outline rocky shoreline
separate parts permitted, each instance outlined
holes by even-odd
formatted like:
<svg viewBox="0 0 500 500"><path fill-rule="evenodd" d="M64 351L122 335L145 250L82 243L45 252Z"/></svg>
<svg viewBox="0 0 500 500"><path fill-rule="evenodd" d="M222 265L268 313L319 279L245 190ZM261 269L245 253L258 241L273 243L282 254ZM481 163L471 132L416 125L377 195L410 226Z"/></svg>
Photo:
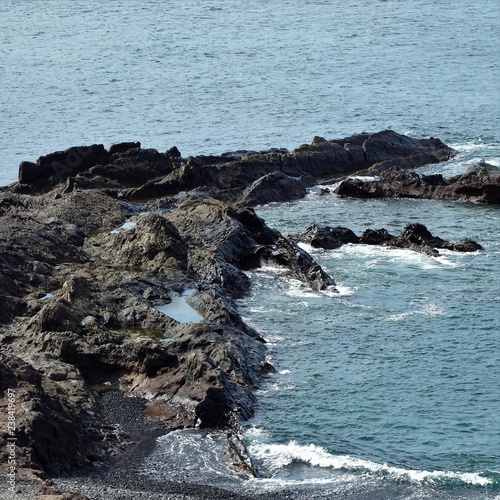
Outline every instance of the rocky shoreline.
<svg viewBox="0 0 500 500"><path fill-rule="evenodd" d="M470 168L463 174L446 179L441 175L420 175L414 172L405 171L395 166L381 173L379 180L371 181L366 181L359 179L345 179L335 191L342 196L361 198L405 198L436 199L493 204L500 204L500 168L481 162L477 165Z"/></svg>
<svg viewBox="0 0 500 500"><path fill-rule="evenodd" d="M15 418L16 477L45 479L79 470L94 470L123 460L131 450L139 457L154 445L154 437L175 428L228 428L238 434L240 421L252 416L255 399L253 393L263 377L275 369L265 360L265 340L242 320L233 300L245 296L250 283L245 271L270 263L288 268L289 272L315 290L335 289L335 282L295 241L310 241L305 237L286 237L268 226L255 213L252 206L304 197L307 186L356 172L393 172L395 167L412 168L449 159L454 151L437 139L416 140L388 131L329 141L318 137L293 151L276 150L183 158L175 147L164 153L141 149L139 142L72 148L20 164L18 182L0 189L0 365L1 417L6 425L10 410ZM186 302L203 316L203 321L183 324L158 310L191 289ZM0 461L4 477L8 472L8 432L1 437ZM425 240L423 250L436 248L437 238ZM244 453L234 466L245 467ZM386 241L404 241L386 234ZM10 408L7 394L13 394Z"/></svg>

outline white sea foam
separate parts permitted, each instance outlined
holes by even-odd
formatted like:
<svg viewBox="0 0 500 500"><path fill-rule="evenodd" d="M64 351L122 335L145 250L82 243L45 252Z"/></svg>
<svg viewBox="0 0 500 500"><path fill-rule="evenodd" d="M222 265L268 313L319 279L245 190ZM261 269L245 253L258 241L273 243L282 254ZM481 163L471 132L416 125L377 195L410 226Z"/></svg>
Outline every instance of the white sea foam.
<svg viewBox="0 0 500 500"><path fill-rule="evenodd" d="M303 242L298 242L297 245L303 250L311 254L318 250L318 249L307 243Z"/></svg>
<svg viewBox="0 0 500 500"><path fill-rule="evenodd" d="M412 311L408 312L407 312L395 314L391 315L386 318L387 321L401 321L401 320L414 314L416 313Z"/></svg>
<svg viewBox="0 0 500 500"><path fill-rule="evenodd" d="M356 255L367 258L374 257L374 259L366 261L367 267L377 267L382 263L387 260L404 263L420 267L425 270L444 267L455 268L460 266L460 259L464 256L448 250L439 250L441 256L437 257L431 257L426 254L412 250L359 244L359 245L344 246L339 256L343 253L350 255Z"/></svg>
<svg viewBox="0 0 500 500"><path fill-rule="evenodd" d="M386 318L387 321L400 321L406 318L414 315L435 316L442 316L444 313L444 311L436 305L432 303L429 303L421 310L408 311L391 315Z"/></svg>
<svg viewBox="0 0 500 500"><path fill-rule="evenodd" d="M351 296L356 292L356 288L349 287L345 285L340 284L336 284L336 288L338 292L335 296Z"/></svg>
<svg viewBox="0 0 500 500"><path fill-rule="evenodd" d="M349 176L346 178L351 179L357 179L361 180L365 182L372 182L377 181L381 178L379 176L369 175L352 175L354 176Z"/></svg>
<svg viewBox="0 0 500 500"><path fill-rule="evenodd" d="M346 455L333 455L325 449L314 444L300 445L295 441L291 441L287 444L270 444L257 441L261 436L255 434L252 436L258 439L248 446L250 454L255 458L263 463L265 468L273 473L294 462L300 462L308 464L313 467L328 468L345 471L366 473L406 480L419 483L433 483L448 480L458 480L466 484L482 486L492 484L491 480L476 473L459 473L451 471L437 471L411 470L378 463Z"/></svg>
<svg viewBox="0 0 500 500"><path fill-rule="evenodd" d="M267 265L267 264L253 270L252 272L253 272L257 274L263 274L268 275L270 274L283 275L287 273L287 269L283 267L271 265Z"/></svg>

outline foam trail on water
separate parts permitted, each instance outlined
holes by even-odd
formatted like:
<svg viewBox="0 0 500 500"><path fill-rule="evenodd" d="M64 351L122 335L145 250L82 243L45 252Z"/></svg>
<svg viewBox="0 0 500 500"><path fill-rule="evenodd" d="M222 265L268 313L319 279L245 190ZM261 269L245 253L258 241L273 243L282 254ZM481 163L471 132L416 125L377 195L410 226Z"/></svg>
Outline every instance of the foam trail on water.
<svg viewBox="0 0 500 500"><path fill-rule="evenodd" d="M378 463L346 455L333 455L324 448L313 444L301 445L295 441L291 441L287 444L270 444L259 442L253 442L248 449L252 456L263 464L265 468L273 474L294 462L300 462L308 464L313 467L326 468L337 470L375 474L379 476L384 476L420 483L439 483L452 480L465 484L480 486L486 486L492 484L491 480L476 473L459 473L451 471L439 471L411 470Z"/></svg>

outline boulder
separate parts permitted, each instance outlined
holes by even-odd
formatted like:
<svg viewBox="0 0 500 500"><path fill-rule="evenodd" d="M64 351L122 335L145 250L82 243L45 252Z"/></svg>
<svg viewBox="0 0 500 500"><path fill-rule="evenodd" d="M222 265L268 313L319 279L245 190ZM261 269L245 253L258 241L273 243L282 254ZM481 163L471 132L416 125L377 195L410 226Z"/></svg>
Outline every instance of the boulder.
<svg viewBox="0 0 500 500"><path fill-rule="evenodd" d="M254 206L264 204L271 202L278 202L303 198L306 194L306 190L301 180L289 176L280 172L273 172L262 177L251 184L244 192L241 203L248 206Z"/></svg>
<svg viewBox="0 0 500 500"><path fill-rule="evenodd" d="M297 242L301 242L309 244L315 248L332 249L338 248L343 245L349 243L359 243L359 237L356 236L352 230L342 227L335 227L333 228L328 226L319 228L317 225L311 225L303 232L296 235L289 235L289 238Z"/></svg>
<svg viewBox="0 0 500 500"><path fill-rule="evenodd" d="M155 270L161 268L186 268L187 249L176 227L165 217L155 213L151 213L140 218L132 228L122 230L114 234L103 234L92 243L99 245L100 251L117 263L130 268L138 268Z"/></svg>
<svg viewBox="0 0 500 500"><path fill-rule="evenodd" d="M383 229L372 230L374 229L368 229L364 231L359 239L359 243L363 244L374 245L381 245L385 243L389 242L395 239L395 236L389 234L386 229L382 228Z"/></svg>

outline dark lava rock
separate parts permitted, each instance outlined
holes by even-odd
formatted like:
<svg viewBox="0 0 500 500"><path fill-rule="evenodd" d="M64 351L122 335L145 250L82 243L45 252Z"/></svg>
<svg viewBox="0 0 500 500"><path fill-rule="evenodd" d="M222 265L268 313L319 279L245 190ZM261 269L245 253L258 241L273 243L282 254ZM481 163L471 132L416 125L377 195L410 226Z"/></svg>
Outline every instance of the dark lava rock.
<svg viewBox="0 0 500 500"><path fill-rule="evenodd" d="M104 242L100 247L102 251L116 262L131 268L153 269L164 268L182 268L186 266L187 250L176 227L164 217L155 213L150 213L139 220L131 229L119 231L118 234L105 234L99 240Z"/></svg>
<svg viewBox="0 0 500 500"><path fill-rule="evenodd" d="M425 253L434 257L439 256L438 249L445 249L462 252L471 252L483 249L481 245L469 239L465 239L452 243L432 235L424 225L417 223L405 225L399 236L392 235L385 229L366 229L359 238L349 229L340 227L332 228L327 226L322 228L315 225L309 227L302 234L289 236L295 241L308 243L315 247L326 249L335 249L346 243L388 246L396 248L406 248Z"/></svg>
<svg viewBox="0 0 500 500"><path fill-rule="evenodd" d="M460 252L472 252L480 250L484 250L484 249L480 244L470 239L466 238L460 240L454 244L453 243L453 248L451 248L452 250Z"/></svg>
<svg viewBox="0 0 500 500"><path fill-rule="evenodd" d="M490 165L481 164L476 167L470 169L463 175L445 179L440 175L420 175L413 172L404 171L394 167L382 173L379 181L366 182L359 179L348 179L342 182L336 190L338 195L361 198L382 198L399 197L433 199L448 199L460 201L468 201L495 204L500 204L500 168Z"/></svg>
<svg viewBox="0 0 500 500"><path fill-rule="evenodd" d="M292 156L295 161L295 168L318 178L331 176L366 169L376 164L383 168L383 162L397 162L404 163L405 168L412 168L426 164L444 161L451 157L453 150L444 145L439 139L416 140L396 133L390 130L386 130L373 134L361 134L339 140L327 141L318 137L311 145L303 145L293 151ZM282 169L283 173L289 173L286 169Z"/></svg>
<svg viewBox="0 0 500 500"><path fill-rule="evenodd" d="M107 149L108 153L112 154L114 153L126 151L132 149L140 149L141 147L141 143L139 142L121 142L123 143L113 144Z"/></svg>
<svg viewBox="0 0 500 500"><path fill-rule="evenodd" d="M389 234L387 230L382 228L383 229L372 230L374 229L368 229L364 231L359 240L359 243L363 244L374 245L381 245L385 243L395 239L395 236Z"/></svg>
<svg viewBox="0 0 500 500"><path fill-rule="evenodd" d="M316 262L308 253L303 250L294 242L281 236L276 243L275 247L272 249L267 248L262 251L261 256L265 261L286 267L291 270L295 277L306 283L314 290L323 290L330 287L334 287L335 284L333 280Z"/></svg>
<svg viewBox="0 0 500 500"><path fill-rule="evenodd" d="M338 248L344 244L351 243L359 243L359 237L350 229L342 227L335 227L333 228L328 226L319 228L317 225L312 225L305 230L304 232L297 235L291 235L289 236L292 240L309 244L315 248L332 249Z"/></svg>
<svg viewBox="0 0 500 500"><path fill-rule="evenodd" d="M17 436L24 466L54 474L102 462L121 452L134 440L142 440L140 428L128 435L124 423L103 418L106 402L100 391L112 388L133 399L135 410L144 408L156 424L168 428L199 427L238 427L240 419L252 416L255 400L253 393L263 374L272 373L274 368L265 361L265 341L240 316L233 300L248 293L249 279L245 271L267 263L284 266L296 277L317 291L334 286L334 282L308 253L267 225L246 205L299 198L316 179L396 160L415 166L448 158L453 152L437 140L415 140L387 131L376 134L363 134L337 141L315 138L312 144L292 151L275 150L182 158L176 147L162 153L134 142L74 148L40 157L36 163L22 162L17 183L0 190L0 392L5 410L5 390L15 388L17 401ZM204 318L196 323L180 323L157 309L190 288L197 290L187 300ZM356 241L355 234L344 228L314 228L305 237L321 246ZM235 440L232 451L244 462L244 454ZM176 199L153 201L146 199L175 194ZM473 248L472 241L458 242L457 249Z"/></svg>
<svg viewBox="0 0 500 500"><path fill-rule="evenodd" d="M22 162L19 169L19 186L25 186L24 190L42 192L46 192L69 177L88 169L93 165L104 160L107 155L103 145L94 145L90 146L72 147L64 151L56 152L39 158L36 163L26 162Z"/></svg>
<svg viewBox="0 0 500 500"><path fill-rule="evenodd" d="M255 469L244 442L236 435L232 433L227 433L228 445L228 449L221 459L228 467L241 474L248 477L257 477Z"/></svg>
<svg viewBox="0 0 500 500"><path fill-rule="evenodd" d="M59 363L47 356L36 356L36 366L16 356L0 356L0 406L2 415L8 416L8 403L10 398L15 416L16 428L13 436L4 431L0 439L2 443L0 455L3 464L7 464L7 441L8 437L15 437L17 467L41 469L52 474L64 473L75 467L88 466L91 462L104 459L104 451L99 444L104 437L100 430L101 423L96 402L92 392L85 389L80 375L73 367ZM58 376L50 371L56 367L59 371Z"/></svg>
<svg viewBox="0 0 500 500"><path fill-rule="evenodd" d="M301 180L291 177L280 172L273 172L262 177L254 182L246 189L241 203L250 206L254 206L271 202L278 202L302 198L306 195L306 190Z"/></svg>
<svg viewBox="0 0 500 500"><path fill-rule="evenodd" d="M397 164L406 168L412 168L449 159L454 152L437 139L417 140L387 130L373 134L363 134L331 141L316 137L310 145L300 146L290 153L285 150L276 148L266 151L229 153L218 156L200 156L183 159L176 147L164 153L151 149L140 149L140 143L124 143L113 145L106 151L102 145L74 148L40 157L37 163L23 162L20 167L19 183L8 189L21 193L70 192L79 189L101 189L123 199L145 200L174 194L202 187L207 189L244 191L259 179L274 173L280 173L295 179L303 178L302 184L312 185L310 178L317 180L376 167L381 170ZM245 194L250 205L299 197L303 191L298 183L281 176L271 181L264 179Z"/></svg>

